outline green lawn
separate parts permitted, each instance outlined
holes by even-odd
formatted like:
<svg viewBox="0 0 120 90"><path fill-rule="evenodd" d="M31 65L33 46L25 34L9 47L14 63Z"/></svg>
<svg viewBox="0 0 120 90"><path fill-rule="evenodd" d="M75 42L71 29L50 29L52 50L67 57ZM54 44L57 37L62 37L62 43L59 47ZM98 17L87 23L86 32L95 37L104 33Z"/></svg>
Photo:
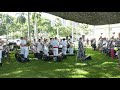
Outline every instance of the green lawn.
<svg viewBox="0 0 120 90"><path fill-rule="evenodd" d="M54 61L49 62L40 60L31 60L30 62L24 63L20 63L15 60L14 55L15 54L11 54L11 61L5 60L3 61L3 65L4 66L0 67L0 78L120 78L120 68L116 65L118 65L118 61L115 59L116 60L112 60L112 59L97 51L92 51L91 49L87 49L87 55L91 55L93 59L90 61L83 62L79 61L76 64L75 61L76 61L75 58L77 57L73 56L68 56L66 60L64 60L61 62L52 62Z"/></svg>

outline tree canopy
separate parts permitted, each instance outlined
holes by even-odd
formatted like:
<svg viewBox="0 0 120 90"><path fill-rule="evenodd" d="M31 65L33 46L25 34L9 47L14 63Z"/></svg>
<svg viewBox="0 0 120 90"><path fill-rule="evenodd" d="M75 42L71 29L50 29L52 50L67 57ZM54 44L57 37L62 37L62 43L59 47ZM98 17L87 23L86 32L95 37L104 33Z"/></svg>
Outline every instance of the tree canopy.
<svg viewBox="0 0 120 90"><path fill-rule="evenodd" d="M71 24L68 26L63 25L62 20L62 19L56 17L55 21L53 21L54 25L52 25L52 21L48 19L41 17L41 13L34 12L30 12L30 32L29 30L30 34L30 37L36 37L34 36L43 37L41 36L45 37L47 36L48 37L53 37L57 35L58 32L60 37L65 37L71 35L72 31L72 24ZM16 13L19 15L17 16L11 16L7 14L0 14L0 19L2 19L2 23L0 25L0 35L8 35L8 38L14 38L12 39L19 38L22 36L27 36L28 34L28 21L27 14L26 14L23 12L20 13ZM79 25L81 26L77 29L80 31L84 30L84 34L88 34L89 32L87 24L82 25L84 26ZM75 28L74 26L74 33L76 29ZM43 34L46 34L46 36L45 35ZM69 23L71 23L70 21Z"/></svg>

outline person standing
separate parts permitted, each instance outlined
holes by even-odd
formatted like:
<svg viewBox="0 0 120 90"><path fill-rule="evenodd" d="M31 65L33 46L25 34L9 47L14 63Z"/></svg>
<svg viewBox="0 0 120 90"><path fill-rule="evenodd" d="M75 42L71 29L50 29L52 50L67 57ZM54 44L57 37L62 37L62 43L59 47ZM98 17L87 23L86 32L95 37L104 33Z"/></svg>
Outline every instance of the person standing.
<svg viewBox="0 0 120 90"><path fill-rule="evenodd" d="M50 52L52 49L52 44L53 38L50 38L49 47Z"/></svg>
<svg viewBox="0 0 120 90"><path fill-rule="evenodd" d="M22 52L20 52L23 56L23 58L27 59L29 52L28 45L27 47L27 42L25 38L21 37L20 47L21 45L20 51Z"/></svg>
<svg viewBox="0 0 120 90"><path fill-rule="evenodd" d="M28 61L29 50L30 42L28 41L26 37L24 37L24 42L26 42L26 44L24 48L25 48L25 50L24 53L25 51L24 57L28 62L29 60Z"/></svg>
<svg viewBox="0 0 120 90"><path fill-rule="evenodd" d="M42 48L43 50L43 44L40 38L37 43L37 53L43 52Z"/></svg>
<svg viewBox="0 0 120 90"><path fill-rule="evenodd" d="M56 36L55 38L52 42L51 45L52 43L53 51L53 57L54 61L57 61L58 53L59 42L58 41Z"/></svg>
<svg viewBox="0 0 120 90"><path fill-rule="evenodd" d="M85 53L83 44L81 36L79 39L78 48L78 57L77 58L81 59L79 60L84 60L85 58Z"/></svg>
<svg viewBox="0 0 120 90"><path fill-rule="evenodd" d="M32 43L32 50L34 54L37 53L37 44L35 38Z"/></svg>
<svg viewBox="0 0 120 90"><path fill-rule="evenodd" d="M89 45L89 41L88 37L86 41L87 45L88 47Z"/></svg>
<svg viewBox="0 0 120 90"><path fill-rule="evenodd" d="M117 39L116 44L117 48L118 48L117 54L118 58L118 62L119 60L118 64L120 67L120 39Z"/></svg>
<svg viewBox="0 0 120 90"><path fill-rule="evenodd" d="M66 55L67 47L67 43L65 39L65 37L61 43L62 45L62 52L65 56Z"/></svg>
<svg viewBox="0 0 120 90"><path fill-rule="evenodd" d="M42 59L43 53L43 44L41 40L42 39L38 39L37 44L36 42L37 50L36 56L38 59Z"/></svg>
<svg viewBox="0 0 120 90"><path fill-rule="evenodd" d="M46 38L44 41L44 50L43 51L46 56L49 56L49 52L48 54L49 50L48 45L49 47L48 40Z"/></svg>
<svg viewBox="0 0 120 90"><path fill-rule="evenodd" d="M120 48L118 48L118 64L120 68Z"/></svg>
<svg viewBox="0 0 120 90"><path fill-rule="evenodd" d="M72 36L70 36L70 42L69 40L70 45L69 50L70 50L70 54L73 54L73 43Z"/></svg>
<svg viewBox="0 0 120 90"><path fill-rule="evenodd" d="M96 48L96 41L97 40L93 39L92 46L92 47L95 52Z"/></svg>
<svg viewBox="0 0 120 90"><path fill-rule="evenodd" d="M3 42L0 37L0 66L2 66L2 59L1 61L2 58L2 54L3 46Z"/></svg>

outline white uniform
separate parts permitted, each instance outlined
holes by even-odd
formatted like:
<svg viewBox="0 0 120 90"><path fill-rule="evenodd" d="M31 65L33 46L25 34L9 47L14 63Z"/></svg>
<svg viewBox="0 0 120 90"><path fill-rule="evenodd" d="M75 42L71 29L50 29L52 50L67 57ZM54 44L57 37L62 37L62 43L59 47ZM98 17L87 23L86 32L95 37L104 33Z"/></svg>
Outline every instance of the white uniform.
<svg viewBox="0 0 120 90"><path fill-rule="evenodd" d="M61 42L62 46L62 52L65 56L66 55L67 47L67 42L65 41L63 41Z"/></svg>
<svg viewBox="0 0 120 90"><path fill-rule="evenodd" d="M49 53L48 44L46 42L44 45L44 54L48 56L49 56L48 51Z"/></svg>
<svg viewBox="0 0 120 90"><path fill-rule="evenodd" d="M70 49L70 54L73 54L73 48L74 47L70 46L69 51ZM71 37L70 42L70 44L74 43L73 42Z"/></svg>
<svg viewBox="0 0 120 90"><path fill-rule="evenodd" d="M37 53L37 46L35 45L37 45L35 40L34 42L33 40L32 47L33 53Z"/></svg>
<svg viewBox="0 0 120 90"><path fill-rule="evenodd" d="M27 59L29 52L28 46L26 46L26 42L27 44L26 40L21 40L21 54L23 54L25 59L26 57Z"/></svg>
<svg viewBox="0 0 120 90"><path fill-rule="evenodd" d="M58 52L59 42L57 40L53 40L51 44L52 44L53 48L53 54L54 56L58 56Z"/></svg>
<svg viewBox="0 0 120 90"><path fill-rule="evenodd" d="M42 50L43 48L43 46L41 42L37 42L37 53L41 53L39 52L44 50Z"/></svg>

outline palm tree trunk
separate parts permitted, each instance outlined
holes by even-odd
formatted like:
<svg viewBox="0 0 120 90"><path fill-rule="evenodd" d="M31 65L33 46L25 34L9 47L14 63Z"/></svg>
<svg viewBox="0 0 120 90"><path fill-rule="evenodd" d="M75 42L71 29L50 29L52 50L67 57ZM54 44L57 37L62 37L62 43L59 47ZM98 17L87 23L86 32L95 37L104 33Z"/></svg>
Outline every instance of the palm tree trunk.
<svg viewBox="0 0 120 90"><path fill-rule="evenodd" d="M23 29L22 31L23 27L23 24L21 27L21 37L23 37Z"/></svg>
<svg viewBox="0 0 120 90"><path fill-rule="evenodd" d="M13 38L14 40L14 35L15 35L13 30Z"/></svg>
<svg viewBox="0 0 120 90"><path fill-rule="evenodd" d="M8 41L8 28L6 24L6 38Z"/></svg>
<svg viewBox="0 0 120 90"><path fill-rule="evenodd" d="M36 36L34 36L36 40L38 39L38 35L37 26L37 21L36 12L35 14L35 18L34 31L34 35Z"/></svg>
<svg viewBox="0 0 120 90"><path fill-rule="evenodd" d="M57 26L57 38L59 38L59 31Z"/></svg>
<svg viewBox="0 0 120 90"><path fill-rule="evenodd" d="M28 11L28 39L27 40L31 39L30 38L30 16L29 15L30 13Z"/></svg>

